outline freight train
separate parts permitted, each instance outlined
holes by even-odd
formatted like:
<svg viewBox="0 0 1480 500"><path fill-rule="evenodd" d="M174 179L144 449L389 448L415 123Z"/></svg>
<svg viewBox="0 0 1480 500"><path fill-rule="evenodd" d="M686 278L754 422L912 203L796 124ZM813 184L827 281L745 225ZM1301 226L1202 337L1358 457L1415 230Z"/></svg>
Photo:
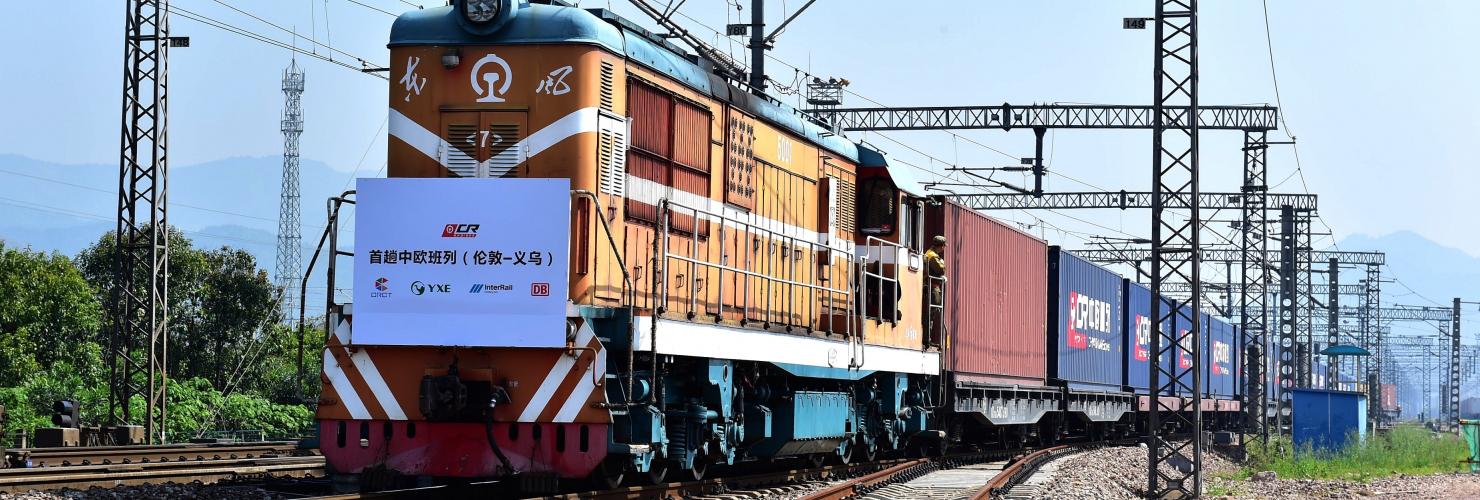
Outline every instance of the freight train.
<svg viewBox="0 0 1480 500"><path fill-rule="evenodd" d="M330 304L317 420L322 451L332 472L340 476L589 478L604 484L704 477L712 467L751 461L798 459L813 463L872 460L882 455L938 453L948 448L1000 448L1142 433L1153 398L1180 398L1188 394L1155 394L1148 388L1151 294L1147 288L985 215L926 191L909 168L866 145L854 143L798 111L718 77L705 61L607 11L539 1L457 0L450 5L405 13L390 32L388 178L566 178L571 186L570 260L564 348L417 344L424 332L408 330L395 346L356 340L352 304ZM1186 369L1201 352L1205 423L1210 430L1237 425L1241 400L1239 331L1218 319L1184 310L1209 333L1200 349L1187 346L1165 362ZM936 235L945 237L944 275L932 276L923 257ZM375 268L357 263L355 288L401 286L374 279ZM1191 328L1169 320L1160 329Z"/></svg>

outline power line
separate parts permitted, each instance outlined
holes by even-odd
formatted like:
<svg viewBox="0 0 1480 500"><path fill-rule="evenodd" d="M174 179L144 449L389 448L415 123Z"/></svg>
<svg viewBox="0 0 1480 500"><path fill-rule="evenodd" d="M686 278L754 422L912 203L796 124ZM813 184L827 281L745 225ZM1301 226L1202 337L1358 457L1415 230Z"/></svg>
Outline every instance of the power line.
<svg viewBox="0 0 1480 500"><path fill-rule="evenodd" d="M387 76L376 73L365 72L364 69L382 67L370 63L362 58L350 55L361 63L363 67L356 67L350 64L327 57L266 36L207 16L195 13L171 4L168 9L171 13L202 24L287 50L347 68L384 80L388 80ZM337 49L333 50L343 53Z"/></svg>
<svg viewBox="0 0 1480 500"><path fill-rule="evenodd" d="M361 6L366 8L389 15L393 17L398 17L398 15L388 11L366 4L356 0L346 0L347 2Z"/></svg>
<svg viewBox="0 0 1480 500"><path fill-rule="evenodd" d="M48 212L107 222L115 222L115 218L101 215L77 211L5 197L0 197L0 204L4 204L37 211ZM230 240L257 245L274 246L275 244L256 240L183 229L179 228L183 232L193 235L226 240Z"/></svg>

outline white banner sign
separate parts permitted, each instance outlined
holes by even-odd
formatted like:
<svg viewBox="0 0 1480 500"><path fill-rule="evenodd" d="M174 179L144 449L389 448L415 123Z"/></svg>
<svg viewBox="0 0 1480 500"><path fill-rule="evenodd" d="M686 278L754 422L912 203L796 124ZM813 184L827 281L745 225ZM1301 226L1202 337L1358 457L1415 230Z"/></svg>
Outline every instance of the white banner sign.
<svg viewBox="0 0 1480 500"><path fill-rule="evenodd" d="M565 346L570 224L569 179L358 179L355 229L354 310L352 345L394 345L560 347Z"/></svg>

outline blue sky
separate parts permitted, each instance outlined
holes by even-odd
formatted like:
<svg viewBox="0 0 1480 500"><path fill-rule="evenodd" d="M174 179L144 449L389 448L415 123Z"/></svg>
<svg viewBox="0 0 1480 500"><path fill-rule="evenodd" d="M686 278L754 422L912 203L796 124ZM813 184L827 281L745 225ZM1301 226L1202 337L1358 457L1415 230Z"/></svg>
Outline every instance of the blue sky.
<svg viewBox="0 0 1480 500"><path fill-rule="evenodd" d="M1287 146L1271 153L1270 176L1277 192L1318 192L1322 215L1337 237L1408 230L1480 256L1480 232L1468 219L1480 175L1471 167L1480 119L1476 61L1460 49L1479 46L1477 1L1428 1L1406 8L1379 1L1301 2L1270 1L1269 19L1285 114L1298 139L1303 175L1294 175L1295 157ZM1151 31L1122 31L1121 17L1150 15L1150 1L1052 1L908 2L820 0L780 37L774 56L814 74L849 78L853 92L888 105L941 105L1049 102L1148 103L1151 97ZM0 40L9 49L0 85L7 119L0 122L0 151L60 163L114 163L118 149L122 1L87 0L78 2L34 2L13 4ZM192 47L171 53L171 159L177 167L235 156L273 156L281 153L279 81L289 53L185 19L174 19L175 34L192 36ZM376 175L384 164L386 81L327 63L299 57L308 72L302 154L351 176ZM1260 1L1203 1L1201 16L1201 99L1204 104L1274 103L1275 97ZM1149 133L1070 131L1052 135L1050 190L1148 189ZM384 43L392 16L343 0L228 0L229 4L378 64L388 59ZM941 132L854 135L920 166L999 166L1031 153L1031 132L973 131L958 138ZM1147 213L1107 211L1100 213L1040 214L1047 223L1033 229L1053 241L1077 247L1086 233L1146 235ZM1204 190L1236 190L1240 171L1239 134L1208 132L1203 139ZM680 20L724 50L743 51L743 43L709 33L737 15L733 5L716 0L686 1ZM174 0L174 5L286 41L290 35L234 11L214 0ZM391 13L441 1L358 0ZM623 1L583 1L583 6L611 6L644 25L648 21ZM769 3L772 25L803 0ZM792 82L796 70L773 61L768 72L779 81ZM60 192L22 193L42 199L77 195ZM1021 212L999 214L1032 224L1036 217ZM934 161L897 144L896 140L928 153ZM855 94L844 105L869 105ZM967 139L1001 150L1003 155L970 143Z"/></svg>

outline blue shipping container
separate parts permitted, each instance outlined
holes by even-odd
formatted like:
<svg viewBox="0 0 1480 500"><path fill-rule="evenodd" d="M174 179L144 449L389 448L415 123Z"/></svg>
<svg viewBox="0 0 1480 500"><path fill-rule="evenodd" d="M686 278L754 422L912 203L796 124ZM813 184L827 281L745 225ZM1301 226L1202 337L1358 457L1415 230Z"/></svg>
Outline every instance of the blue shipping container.
<svg viewBox="0 0 1480 500"><path fill-rule="evenodd" d="M1238 344L1234 326L1225 321L1211 316L1205 336L1206 340L1204 374L1208 394L1219 399L1232 399L1235 394L1235 372L1238 368L1237 359Z"/></svg>
<svg viewBox="0 0 1480 500"><path fill-rule="evenodd" d="M1149 362L1151 358L1151 336L1157 334L1151 328L1151 291L1144 285L1126 279L1122 280L1124 302L1123 317L1125 336L1124 360L1125 371L1124 384L1137 394L1148 394L1152 392L1149 386ZM1169 322L1163 322L1161 331L1168 331ZM1163 299L1163 311L1170 307L1169 303Z"/></svg>
<svg viewBox="0 0 1480 500"><path fill-rule="evenodd" d="M1056 247L1049 249L1049 301L1048 376L1066 382L1069 387L1100 390L1119 390L1122 385L1125 344L1124 326L1121 320L1123 303L1122 277L1113 272Z"/></svg>
<svg viewBox="0 0 1480 500"><path fill-rule="evenodd" d="M1297 449L1308 447L1318 450L1336 451L1347 445L1349 436L1354 436L1360 440L1365 440L1366 426L1367 399L1364 393L1297 388L1292 391L1292 436Z"/></svg>

